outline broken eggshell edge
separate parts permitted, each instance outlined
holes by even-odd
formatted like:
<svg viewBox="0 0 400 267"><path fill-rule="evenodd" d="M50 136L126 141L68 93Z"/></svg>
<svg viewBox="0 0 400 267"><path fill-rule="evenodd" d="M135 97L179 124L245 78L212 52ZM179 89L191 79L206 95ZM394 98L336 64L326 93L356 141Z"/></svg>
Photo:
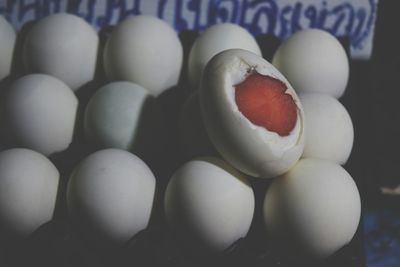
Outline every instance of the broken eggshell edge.
<svg viewBox="0 0 400 267"><path fill-rule="evenodd" d="M298 160L303 152L305 140L304 113L299 98L285 77L270 63L261 57L251 52L240 49L230 49L222 52L213 57L207 65L203 74L201 82L200 99L202 117L209 137L216 148L226 160L242 172L255 177L270 178L280 175L288 171ZM283 82L287 87L286 93L291 95L298 108L296 125L288 137L283 137L262 127L253 124L239 111L234 98L234 86L244 80L250 71L255 71L263 75L267 75Z"/></svg>

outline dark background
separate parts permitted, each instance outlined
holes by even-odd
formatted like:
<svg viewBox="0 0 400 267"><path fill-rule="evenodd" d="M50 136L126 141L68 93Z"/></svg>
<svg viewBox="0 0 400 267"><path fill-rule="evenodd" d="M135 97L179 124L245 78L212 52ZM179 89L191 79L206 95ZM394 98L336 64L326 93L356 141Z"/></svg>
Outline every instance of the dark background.
<svg viewBox="0 0 400 267"><path fill-rule="evenodd" d="M391 267L400 266L400 189L400 176L399 172L400 160L399 150L400 146L400 106L398 102L400 98L399 84L400 80L400 56L399 52L400 44L400 37L399 33L400 19L399 13L400 7L399 1L380 0L378 10L378 16L375 33L374 48L369 69L363 76L360 72L360 79L366 79L371 84L365 88L370 92L361 100L365 103L364 114L364 126L362 134L364 140L362 145L364 149L360 169L364 168L364 176L365 182L361 182L362 186L364 213L364 247L366 251L366 262L368 267ZM365 90L361 88L360 93Z"/></svg>

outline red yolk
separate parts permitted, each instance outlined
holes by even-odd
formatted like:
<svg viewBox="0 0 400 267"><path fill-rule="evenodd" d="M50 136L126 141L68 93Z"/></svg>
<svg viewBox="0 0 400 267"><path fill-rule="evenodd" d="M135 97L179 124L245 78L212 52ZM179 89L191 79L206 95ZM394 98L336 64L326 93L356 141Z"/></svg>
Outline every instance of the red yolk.
<svg viewBox="0 0 400 267"><path fill-rule="evenodd" d="M276 132L281 136L288 136L295 126L297 119L297 106L291 95L285 93L287 87L283 82L270 76L262 75L256 72L253 72L248 75L244 81L236 85L235 86L235 97L236 103L240 112L255 125L263 127L270 131Z"/></svg>

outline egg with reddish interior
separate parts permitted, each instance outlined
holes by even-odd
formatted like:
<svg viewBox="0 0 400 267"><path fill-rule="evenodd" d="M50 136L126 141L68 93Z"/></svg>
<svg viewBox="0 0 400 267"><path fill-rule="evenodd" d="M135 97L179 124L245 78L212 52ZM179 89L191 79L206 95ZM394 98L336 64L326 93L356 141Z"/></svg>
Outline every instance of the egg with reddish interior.
<svg viewBox="0 0 400 267"><path fill-rule="evenodd" d="M16 38L16 34L12 26L1 16L0 17L0 80L4 78L9 74L11 70L12 60L15 42Z"/></svg>
<svg viewBox="0 0 400 267"><path fill-rule="evenodd" d="M239 49L233 49L224 51L215 56L206 66L202 79L200 94L200 101L203 120L208 134L212 142L221 155L236 168L245 173L256 177L269 178L285 173L297 162L303 152L304 144L304 126L302 106L293 88L282 74L268 62L261 57L251 52Z"/></svg>

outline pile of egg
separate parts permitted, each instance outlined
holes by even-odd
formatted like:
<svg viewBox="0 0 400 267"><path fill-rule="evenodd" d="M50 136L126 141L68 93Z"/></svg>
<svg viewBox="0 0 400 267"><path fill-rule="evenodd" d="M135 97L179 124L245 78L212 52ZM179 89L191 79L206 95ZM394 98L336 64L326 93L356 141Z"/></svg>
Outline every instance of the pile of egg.
<svg viewBox="0 0 400 267"><path fill-rule="evenodd" d="M98 243L109 248L120 247L149 225L155 200L157 180L147 163L149 158L160 157L163 161L182 150L165 151L168 142L159 99L177 85L183 73L187 73L186 100L179 118L178 137L185 155L185 162L174 171L165 189L163 203L166 221L169 227L183 242L187 239L207 251L223 251L248 234L255 211L255 197L251 181L264 178L270 185L265 193L262 211L264 216L265 238L314 259L328 257L352 240L360 220L360 196L353 179L343 167L350 155L353 143L353 126L348 112L338 100L346 90L350 66L345 51L337 39L325 31L313 29L299 31L282 43L270 63L262 57L260 48L253 36L240 26L226 23L212 26L199 35L191 47L185 67L183 48L176 32L165 22L157 18L143 15L128 18L113 27L103 49L96 31L81 18L67 14L54 14L40 20L31 27L23 41L21 56L25 74L7 84L4 109L7 125L18 147L0 152L0 232L10 240L20 240L30 235L42 225L53 218L60 184L60 174L53 162L53 156L68 150L79 128L83 128L86 143L93 145L93 150L70 172L65 195L69 220L84 234L88 234ZM0 80L10 75L16 35L11 26L0 16ZM97 72L103 73L108 82L96 90L80 115L79 92L94 79Z"/></svg>

